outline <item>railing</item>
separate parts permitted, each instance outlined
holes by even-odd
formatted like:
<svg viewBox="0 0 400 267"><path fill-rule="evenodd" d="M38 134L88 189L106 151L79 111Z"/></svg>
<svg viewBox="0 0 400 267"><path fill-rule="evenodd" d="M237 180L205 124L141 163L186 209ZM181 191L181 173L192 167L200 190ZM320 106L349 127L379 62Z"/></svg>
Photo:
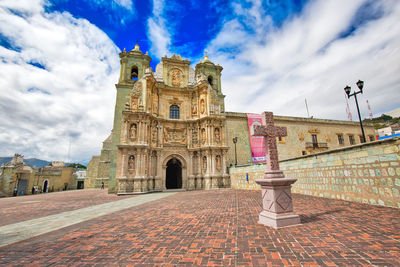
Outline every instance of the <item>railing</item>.
<svg viewBox="0 0 400 267"><path fill-rule="evenodd" d="M309 142L306 142L306 148L328 148L328 144L326 143Z"/></svg>

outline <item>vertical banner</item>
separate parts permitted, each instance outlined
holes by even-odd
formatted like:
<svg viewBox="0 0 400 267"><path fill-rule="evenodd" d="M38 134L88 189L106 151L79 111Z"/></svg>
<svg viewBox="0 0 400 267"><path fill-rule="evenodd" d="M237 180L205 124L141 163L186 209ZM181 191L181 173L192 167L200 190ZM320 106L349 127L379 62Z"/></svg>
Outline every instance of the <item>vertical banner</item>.
<svg viewBox="0 0 400 267"><path fill-rule="evenodd" d="M266 160L265 148L264 137L262 136L253 136L253 126L256 125L262 125L262 119L261 114L247 113L250 142L252 157L252 161L255 163L261 162L265 162Z"/></svg>

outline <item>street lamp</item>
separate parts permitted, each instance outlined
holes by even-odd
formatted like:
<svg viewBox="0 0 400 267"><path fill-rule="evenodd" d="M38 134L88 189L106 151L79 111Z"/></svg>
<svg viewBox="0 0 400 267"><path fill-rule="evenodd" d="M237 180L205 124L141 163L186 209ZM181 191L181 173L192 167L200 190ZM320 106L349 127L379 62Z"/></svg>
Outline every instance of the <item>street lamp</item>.
<svg viewBox="0 0 400 267"><path fill-rule="evenodd" d="M355 98L356 105L358 113L361 129L363 138L362 143L365 143L366 141L365 135L363 127L360 113L358 104L357 97L356 95L360 93L362 94L363 92L363 88L364 82L360 80L356 83L356 84L360 91L356 92L355 91L352 95L351 93L350 95L351 89L352 88L347 85L344 89L349 99L352 96L356 97Z"/></svg>
<svg viewBox="0 0 400 267"><path fill-rule="evenodd" d="M239 138L235 137L233 138L233 142L235 146L235 166L237 166L237 155L236 144L238 139Z"/></svg>

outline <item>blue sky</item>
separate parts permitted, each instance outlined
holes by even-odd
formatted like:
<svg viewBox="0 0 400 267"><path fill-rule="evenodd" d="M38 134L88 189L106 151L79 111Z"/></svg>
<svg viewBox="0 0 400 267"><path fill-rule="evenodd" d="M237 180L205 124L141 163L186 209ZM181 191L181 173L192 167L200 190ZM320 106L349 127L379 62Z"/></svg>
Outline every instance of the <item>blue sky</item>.
<svg viewBox="0 0 400 267"><path fill-rule="evenodd" d="M320 118L347 120L346 103L343 88L349 84L354 90L357 79L365 80L365 92L359 98L362 117L368 117L367 99L370 103L373 114L378 116L399 107L400 91L400 1L396 0L236 0L232 1L158 0L141 1L129 0L17 0L0 0L0 156L8 156L17 153L49 160L64 160L88 162L92 155L99 153L102 142L111 131L115 98L115 85L119 72L119 52L124 48L132 50L137 40L143 52L148 51L153 60L151 65L153 69L163 56L176 53L196 64L206 51L212 61L223 66L222 87L228 111L260 113L267 110L279 115L306 117L305 98L308 103L310 115ZM357 120L354 99L349 99L353 120Z"/></svg>

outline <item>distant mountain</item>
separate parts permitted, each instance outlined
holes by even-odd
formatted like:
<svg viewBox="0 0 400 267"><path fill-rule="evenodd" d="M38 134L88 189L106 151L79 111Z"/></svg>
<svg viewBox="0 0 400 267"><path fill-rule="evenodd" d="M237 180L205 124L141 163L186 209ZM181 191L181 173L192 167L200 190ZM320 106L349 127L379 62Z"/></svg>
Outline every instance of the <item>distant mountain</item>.
<svg viewBox="0 0 400 267"><path fill-rule="evenodd" d="M0 167L3 163L4 164L11 161L12 157L0 157Z"/></svg>
<svg viewBox="0 0 400 267"><path fill-rule="evenodd" d="M29 158L31 159L24 159L24 163L32 167L34 166L38 167L42 167L47 166L52 162L48 161L47 161L39 159L33 158ZM12 157L0 157L0 165L10 162L12 159Z"/></svg>
<svg viewBox="0 0 400 267"><path fill-rule="evenodd" d="M24 159L24 162L28 165L32 167L34 166L38 167L42 167L47 166L52 162L48 161L47 161L39 159L33 158L29 158L31 159Z"/></svg>

